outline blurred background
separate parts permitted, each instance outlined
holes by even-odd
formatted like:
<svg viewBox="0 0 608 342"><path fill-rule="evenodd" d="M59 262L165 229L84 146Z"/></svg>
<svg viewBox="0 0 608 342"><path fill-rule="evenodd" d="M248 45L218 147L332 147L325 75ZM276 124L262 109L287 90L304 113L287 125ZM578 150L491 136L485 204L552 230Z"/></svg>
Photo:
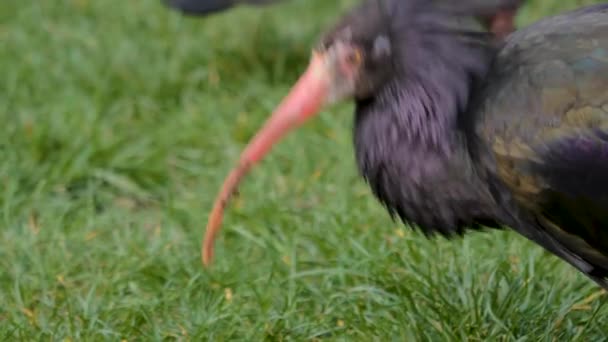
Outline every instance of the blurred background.
<svg viewBox="0 0 608 342"><path fill-rule="evenodd" d="M202 340L385 340L389 338L404 340L608 340L608 305L602 306L600 289L569 266L511 232L478 233L450 242L440 238L429 240L391 220L356 173L351 143L352 105L345 104L330 109L279 145L242 185L241 194L228 211L212 270L201 269L199 244L211 205L222 180L244 145L303 70L319 34L357 1L295 0L261 8L240 7L205 18L186 18L153 0L129 1L107 0L4 0L0 1L0 239L0 338L8 340ZM525 25L553 13L601 1L531 0L519 11L518 25Z"/></svg>

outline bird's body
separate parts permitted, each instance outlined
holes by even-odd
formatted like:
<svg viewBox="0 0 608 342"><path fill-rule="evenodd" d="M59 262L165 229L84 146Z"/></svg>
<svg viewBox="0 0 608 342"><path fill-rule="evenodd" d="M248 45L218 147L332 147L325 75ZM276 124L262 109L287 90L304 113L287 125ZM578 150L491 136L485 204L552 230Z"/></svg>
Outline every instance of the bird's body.
<svg viewBox="0 0 608 342"><path fill-rule="evenodd" d="M608 4L592 6L542 20L511 35L499 46L489 37L457 23L460 16L479 16L478 7L439 8L425 0L370 0L354 10L324 36L312 59L308 70L242 154L239 165L228 178L211 217L205 247L207 262L210 255L210 244L221 219L221 210L241 177L290 129L304 122L324 105L346 99L355 99L354 143L358 168L376 196L393 216L429 235L458 236L470 229L509 227L563 259L608 290Z"/></svg>
<svg viewBox="0 0 608 342"><path fill-rule="evenodd" d="M483 142L477 145L489 147L494 161L489 170L503 183L503 193L511 194L506 202L498 202L504 208L511 207L510 216L514 216L515 222L510 222L508 217L504 217L503 222L564 259L608 289L608 3L585 8L540 22L514 35L500 52L483 88L477 95L478 104L472 107L475 133Z"/></svg>
<svg viewBox="0 0 608 342"><path fill-rule="evenodd" d="M439 233L446 236L461 234L467 229L488 226L496 228L508 226L563 258L607 287L608 265L608 5L599 5L541 21L516 33L508 40L483 78L483 56L467 67L467 56L480 55L474 48L459 46L471 50L460 58L440 59L441 53L432 48L399 77L388 83L371 98L358 101L356 111L355 142L358 167L377 196L393 214L429 233ZM409 45L408 49L424 54L425 48Z"/></svg>

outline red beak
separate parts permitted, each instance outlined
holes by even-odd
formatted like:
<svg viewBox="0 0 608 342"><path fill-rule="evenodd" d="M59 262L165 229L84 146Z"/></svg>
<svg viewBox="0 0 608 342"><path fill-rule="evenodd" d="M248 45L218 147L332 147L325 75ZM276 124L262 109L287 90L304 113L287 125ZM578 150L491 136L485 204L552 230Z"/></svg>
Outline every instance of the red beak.
<svg viewBox="0 0 608 342"><path fill-rule="evenodd" d="M202 246L202 260L204 265L208 266L212 260L214 241L220 229L223 216L223 212L229 201L231 196L236 190L240 182L252 167L264 157L277 142L289 132L294 129L319 112L322 107L326 102L330 85L330 81L325 60L321 54L314 52L308 68L264 125L256 134L243 151L237 165L228 175L216 199L208 220L205 237Z"/></svg>

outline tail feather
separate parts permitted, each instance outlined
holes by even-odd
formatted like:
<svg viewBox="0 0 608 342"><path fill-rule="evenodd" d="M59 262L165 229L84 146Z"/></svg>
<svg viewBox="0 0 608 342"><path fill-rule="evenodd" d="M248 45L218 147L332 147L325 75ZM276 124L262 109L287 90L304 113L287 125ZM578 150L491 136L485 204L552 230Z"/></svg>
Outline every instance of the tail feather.
<svg viewBox="0 0 608 342"><path fill-rule="evenodd" d="M573 239L565 239L562 233L556 229L556 225L543 217L537 217L537 223L533 229L515 229L521 234L543 247L547 250L570 264L596 283L605 290L608 291L608 264L604 256L600 256L596 253L591 246L581 246L581 244Z"/></svg>

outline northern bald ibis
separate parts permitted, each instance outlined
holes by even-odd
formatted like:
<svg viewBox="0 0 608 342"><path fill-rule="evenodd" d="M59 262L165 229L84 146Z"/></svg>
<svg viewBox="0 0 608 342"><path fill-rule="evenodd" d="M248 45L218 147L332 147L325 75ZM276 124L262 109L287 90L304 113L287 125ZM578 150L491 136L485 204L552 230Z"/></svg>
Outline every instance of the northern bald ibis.
<svg viewBox="0 0 608 342"><path fill-rule="evenodd" d="M307 69L266 123L244 150L236 167L226 179L210 216L203 248L203 262L208 265L212 255L213 240L220 226L223 210L242 177L286 134L317 114L324 107L347 99L355 102L354 146L358 168L374 194L392 216L428 235L439 234L449 238L486 227L498 229L510 228L566 261L608 290L608 4L590 6L541 20L508 36L505 42L498 43L486 34L462 26L459 18L479 15L476 6L439 7L425 0L369 0L353 10L325 35L314 50Z"/></svg>

